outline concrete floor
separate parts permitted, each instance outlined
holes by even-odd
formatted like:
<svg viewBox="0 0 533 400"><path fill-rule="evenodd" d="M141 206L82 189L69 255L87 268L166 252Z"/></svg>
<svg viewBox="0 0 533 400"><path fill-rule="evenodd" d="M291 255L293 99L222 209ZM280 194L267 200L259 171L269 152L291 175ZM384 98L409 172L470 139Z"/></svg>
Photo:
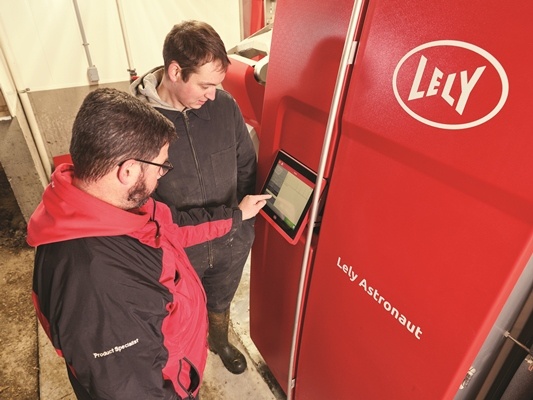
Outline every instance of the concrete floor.
<svg viewBox="0 0 533 400"><path fill-rule="evenodd" d="M233 375L226 370L218 356L209 352L204 378L200 393L201 400L286 400L285 395L269 372L249 336L249 280L250 266L247 262L239 288L232 305L231 313L233 330L230 335L230 341L234 344L247 356L248 368L242 375ZM44 400L75 400L67 376L63 359L58 357L41 327L39 326L38 338L39 342L39 364L40 372L39 381L40 398Z"/></svg>

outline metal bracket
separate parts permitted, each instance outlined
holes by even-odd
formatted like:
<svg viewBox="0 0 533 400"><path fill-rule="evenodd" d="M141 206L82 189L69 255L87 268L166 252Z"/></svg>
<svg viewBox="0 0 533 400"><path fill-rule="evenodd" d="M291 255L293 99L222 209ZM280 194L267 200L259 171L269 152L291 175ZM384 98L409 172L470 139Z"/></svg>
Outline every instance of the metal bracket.
<svg viewBox="0 0 533 400"><path fill-rule="evenodd" d="M512 337L510 333L507 330L504 334L504 337L508 338L520 347L524 349L529 355L529 356L533 356L533 354L530 349L525 345L516 339Z"/></svg>

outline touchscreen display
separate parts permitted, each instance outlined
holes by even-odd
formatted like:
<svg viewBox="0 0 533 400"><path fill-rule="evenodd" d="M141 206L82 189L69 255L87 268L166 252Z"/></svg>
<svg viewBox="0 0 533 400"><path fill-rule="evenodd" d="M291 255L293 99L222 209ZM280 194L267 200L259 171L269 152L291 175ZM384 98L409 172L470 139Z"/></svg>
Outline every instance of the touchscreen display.
<svg viewBox="0 0 533 400"><path fill-rule="evenodd" d="M278 226L283 232L289 236L289 241L295 240L301 231L311 203L316 180L315 173L285 153L280 151L277 156L261 193L271 194L272 198L268 200L266 205L263 209L264 213L270 217L275 226Z"/></svg>

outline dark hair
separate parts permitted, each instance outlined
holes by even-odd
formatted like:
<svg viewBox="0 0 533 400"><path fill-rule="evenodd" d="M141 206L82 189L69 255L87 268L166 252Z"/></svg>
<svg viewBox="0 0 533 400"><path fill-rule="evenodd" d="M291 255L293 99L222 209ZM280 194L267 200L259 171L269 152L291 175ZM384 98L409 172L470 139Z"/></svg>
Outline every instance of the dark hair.
<svg viewBox="0 0 533 400"><path fill-rule="evenodd" d="M167 35L164 42L163 51L163 55L165 70L166 72L172 61L176 61L181 68L181 73L182 79L186 82L191 74L197 72L198 68L207 63L218 60L222 71L226 72L230 62L223 42L217 32L208 23L192 20L188 20L175 25Z"/></svg>
<svg viewBox="0 0 533 400"><path fill-rule="evenodd" d="M165 144L170 143L177 137L173 124L165 117L147 104L127 93L113 88L98 88L87 95L78 112L73 125L70 152L74 166L75 177L86 181L93 182L104 176L121 162L131 158L151 160L159 155L161 149Z"/></svg>

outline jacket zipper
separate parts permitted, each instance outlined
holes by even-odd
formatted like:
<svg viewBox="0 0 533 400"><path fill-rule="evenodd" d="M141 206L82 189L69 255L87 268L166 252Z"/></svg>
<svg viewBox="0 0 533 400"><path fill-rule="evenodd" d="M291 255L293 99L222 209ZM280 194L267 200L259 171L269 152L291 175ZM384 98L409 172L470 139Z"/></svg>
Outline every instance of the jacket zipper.
<svg viewBox="0 0 533 400"><path fill-rule="evenodd" d="M205 186L199 164L192 138L190 132L189 119L187 113L187 109L185 109L181 112L184 119L186 132L195 164L196 169L203 198L203 206L207 205L207 196ZM207 242L208 248L208 264L209 268L213 268L213 254L211 241Z"/></svg>

